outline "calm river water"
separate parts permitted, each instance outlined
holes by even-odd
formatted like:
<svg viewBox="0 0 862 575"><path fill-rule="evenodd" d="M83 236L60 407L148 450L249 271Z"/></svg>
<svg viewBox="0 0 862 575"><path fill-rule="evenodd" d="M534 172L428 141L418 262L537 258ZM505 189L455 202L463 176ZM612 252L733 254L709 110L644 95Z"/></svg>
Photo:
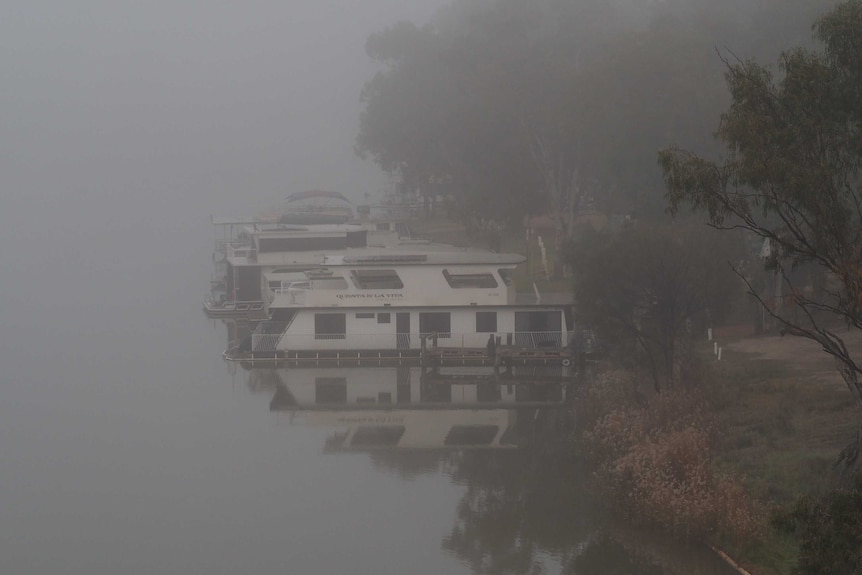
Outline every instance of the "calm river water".
<svg viewBox="0 0 862 575"><path fill-rule="evenodd" d="M219 357L226 343L225 325L203 318L201 303L210 274L211 233L206 216L162 211L163 202L145 197L120 205L108 195L97 199L103 218L70 198L11 198L0 216L0 275L3 290L0 343L0 573L136 574L333 573L405 574L532 573L724 573L722 565L700 549L682 549L609 525L584 485L588 472L576 463L553 457L554 438L568 426L560 388L525 389L510 383L497 388L424 380L416 370L234 370ZM378 401L425 404L383 411L368 408ZM494 409L463 409L480 397L498 399ZM316 404L352 403L359 408L321 411ZM528 407L513 406L527 397Z"/></svg>

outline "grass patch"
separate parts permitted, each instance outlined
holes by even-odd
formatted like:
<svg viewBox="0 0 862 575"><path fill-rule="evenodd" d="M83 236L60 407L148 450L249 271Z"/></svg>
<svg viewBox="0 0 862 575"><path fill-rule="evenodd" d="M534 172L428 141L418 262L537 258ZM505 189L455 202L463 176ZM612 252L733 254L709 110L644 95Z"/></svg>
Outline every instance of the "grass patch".
<svg viewBox="0 0 862 575"><path fill-rule="evenodd" d="M586 416L582 424L600 441L598 454L606 460L604 485L621 488L616 501L633 492L648 504L662 486L664 468L680 469L679 476L701 484L720 485L723 479L737 481L754 503L753 508L762 522L762 533L755 537L728 536L732 529L710 531L706 536L756 575L790 574L798 559L797 541L769 527L765 518L788 508L803 496L819 497L834 489L838 475L832 468L841 450L855 437L858 414L851 395L836 372L829 371L829 362L816 350L797 351L798 342L776 339L742 341L737 349L769 350L770 356L783 359L764 359L761 355L726 349L720 362L714 357L712 342L699 343L694 351L701 363L701 383L697 388L704 398L704 421L712 422L702 429L710 436L708 472L688 473L700 469L699 449L686 449L676 431L698 430L697 423L685 424L690 411L657 413L657 420L670 428L633 428L643 407L653 403L620 375L616 387L599 378L584 395ZM650 520L675 533L690 522L688 506L710 501L706 496L687 502L683 496L692 492L676 487L674 495L655 507L663 510L682 505L679 524L659 515ZM621 482L612 483L608 470L616 473L630 469ZM636 481L653 476L658 479L641 489ZM677 442L660 452L662 438ZM746 508L741 494L736 501L743 516ZM633 517L646 517L642 508Z"/></svg>
<svg viewBox="0 0 862 575"><path fill-rule="evenodd" d="M720 438L716 446L714 463L719 469L742 477L748 491L766 507L778 511L805 495L816 496L826 493L835 486L836 474L832 467L839 453L854 436L858 419L857 411L848 390L834 378L824 379L823 365L761 359L758 355L725 350L721 363L712 359L708 383L711 389L713 413L721 427ZM743 563L756 565L756 573L789 573L797 560L794 542L785 536L770 531L757 545L741 546L729 542L728 546ZM703 358L712 354L712 348L699 350Z"/></svg>

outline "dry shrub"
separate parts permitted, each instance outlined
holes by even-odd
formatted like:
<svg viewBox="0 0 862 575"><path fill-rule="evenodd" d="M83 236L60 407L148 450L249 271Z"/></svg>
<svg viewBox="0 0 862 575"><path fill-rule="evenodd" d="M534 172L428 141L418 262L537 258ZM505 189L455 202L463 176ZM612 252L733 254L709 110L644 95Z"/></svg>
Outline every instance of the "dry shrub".
<svg viewBox="0 0 862 575"><path fill-rule="evenodd" d="M659 526L672 532L694 538L730 537L739 540L757 535L763 524L763 517L736 478L717 476L711 463L710 448L716 428L708 413L702 394L688 389L669 390L644 401L642 405L631 404L613 409L598 419L585 435L588 448L599 464L599 478L614 500L633 520Z"/></svg>
<svg viewBox="0 0 862 575"><path fill-rule="evenodd" d="M636 406L639 396L635 379L631 373L621 369L607 369L597 374L590 384L584 388L578 404L578 426L585 430L592 429L598 420L619 407Z"/></svg>

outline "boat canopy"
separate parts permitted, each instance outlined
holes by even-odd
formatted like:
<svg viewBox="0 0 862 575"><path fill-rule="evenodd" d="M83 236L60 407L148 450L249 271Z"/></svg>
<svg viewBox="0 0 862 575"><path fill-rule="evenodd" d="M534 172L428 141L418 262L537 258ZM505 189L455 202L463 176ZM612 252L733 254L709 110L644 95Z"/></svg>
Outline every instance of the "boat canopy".
<svg viewBox="0 0 862 575"><path fill-rule="evenodd" d="M310 191L294 192L285 197L287 202L292 202L313 199L336 199L348 203L352 203L348 199L339 192L320 190L308 190Z"/></svg>

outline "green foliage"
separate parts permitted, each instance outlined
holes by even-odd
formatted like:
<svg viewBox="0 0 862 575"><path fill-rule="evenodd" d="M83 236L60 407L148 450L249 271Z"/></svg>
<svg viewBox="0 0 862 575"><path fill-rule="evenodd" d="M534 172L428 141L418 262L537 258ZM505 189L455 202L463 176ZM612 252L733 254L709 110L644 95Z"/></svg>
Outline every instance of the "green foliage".
<svg viewBox="0 0 862 575"><path fill-rule="evenodd" d="M401 177L408 188L431 195L440 191L433 182L445 179L457 216L466 223L476 216L510 222L530 213L553 212L561 237L570 234L574 215L587 204L608 210L657 217L663 209L661 172L654 163L655 149L673 144L705 154L715 150L710 129L727 99L713 50L722 45L746 53L760 53L807 35L812 12L828 4L828 0L768 0L754 4L741 0L717 3L704 0L646 3L630 0L562 2L558 0L489 0L478 2L465 0L447 7L434 27L400 22L370 37L365 50L382 68L367 84L361 97L365 105L355 146L358 155L370 158L386 171Z"/></svg>
<svg viewBox="0 0 862 575"><path fill-rule="evenodd" d="M446 151L441 145L441 138L453 113L441 91L454 85L436 34L431 28L417 28L411 24L403 22L369 38L366 51L374 58L389 64L389 70L378 74L365 85L361 100L367 104L360 118L360 131L355 144L355 151L361 157L370 156L384 171L400 174L407 185L413 187L421 183L428 183L431 178L450 174Z"/></svg>
<svg viewBox="0 0 862 575"><path fill-rule="evenodd" d="M799 562L793 573L801 575L853 575L862 574L862 477L858 477L850 487L838 490L823 498L815 499L806 497L799 500L791 510L774 515L772 524L780 530L795 536L799 543Z"/></svg>
<svg viewBox="0 0 862 575"><path fill-rule="evenodd" d="M749 279L749 288L770 315L790 333L815 340L837 360L842 375L858 406L862 406L862 372L857 351L848 348L828 319L862 328L862 50L858 50L862 31L862 0L848 0L814 24L817 37L826 47L822 53L799 47L782 53L778 80L767 67L746 60L727 64L726 78L733 102L722 118L717 134L727 148L727 158L719 162L707 160L691 152L678 149L665 149L658 155L668 189L666 196L673 214L686 205L708 214L711 225L721 229L742 229L768 242L767 267L777 274L784 294L791 294L793 307L754 288ZM862 432L841 456L850 467L862 465ZM804 264L816 268L813 274L831 280L821 290L795 272Z"/></svg>
<svg viewBox="0 0 862 575"><path fill-rule="evenodd" d="M704 333L714 320L718 320L741 293L738 281L726 263L738 259L738 246L721 236L682 226L632 224L616 234L604 236L593 234L582 237L572 248L572 265L575 270L575 293L580 320L596 329L604 341L613 343L621 357L642 358L653 378L655 387L673 384L681 367L689 361L686 344L692 333Z"/></svg>
<svg viewBox="0 0 862 575"><path fill-rule="evenodd" d="M777 83L767 67L748 61L729 65L726 76L733 102L722 118L718 134L727 147L730 156L719 164L678 149L666 149L658 155L668 187L667 198L674 214L685 204L707 212L713 226L745 228L775 243L779 267L812 261L827 268L841 280L847 290L829 303L831 311L846 315L848 320L860 322L858 303L860 296L859 268L862 263L862 243L860 171L862 160L860 121L862 114L862 76L853 70L860 65L847 56L846 42L853 43L862 32L862 3L848 2L832 15L820 21L818 29L828 48L824 55L799 48L783 53L781 60L782 79ZM845 40L834 35L843 34L853 38ZM833 23L839 17L840 26Z"/></svg>

